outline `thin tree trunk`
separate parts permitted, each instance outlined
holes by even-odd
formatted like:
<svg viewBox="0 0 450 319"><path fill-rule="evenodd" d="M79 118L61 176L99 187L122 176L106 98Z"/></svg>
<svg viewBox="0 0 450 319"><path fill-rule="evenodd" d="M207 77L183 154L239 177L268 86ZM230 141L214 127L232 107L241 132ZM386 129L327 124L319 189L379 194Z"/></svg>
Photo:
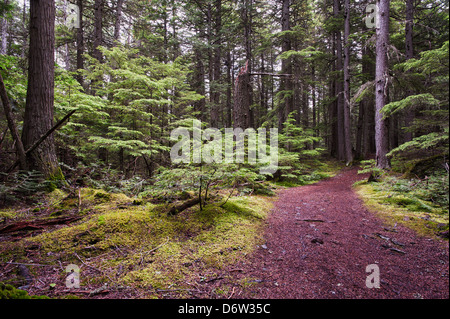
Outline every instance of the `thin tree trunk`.
<svg viewBox="0 0 450 319"><path fill-rule="evenodd" d="M349 0L345 0L345 12L344 35L344 107L343 114L344 142L345 160L347 164L351 163L353 160L351 137L350 129L351 129L350 101L350 42L349 38L350 34L350 7Z"/></svg>
<svg viewBox="0 0 450 319"><path fill-rule="evenodd" d="M246 83L245 85L248 91L249 92L245 93L248 105L248 112L247 127L254 127L254 116L253 111L250 107L253 103L253 96L252 87L250 83L250 75L252 72L252 62L253 60L252 43L251 39L252 35L252 16L253 0L245 0L244 3L243 17L244 33L245 50L246 58L246 70L248 74L248 80L245 75L243 79Z"/></svg>
<svg viewBox="0 0 450 319"><path fill-rule="evenodd" d="M386 105L387 97L388 71L388 65L387 54L389 38L389 10L390 0L377 0L378 9L378 13L377 17L379 26L376 29L376 84L375 101L376 105L375 110L375 129L376 151L376 159L377 167L385 169L390 167L390 163L386 155L388 152L389 138L388 129L388 121L384 119L381 110Z"/></svg>
<svg viewBox="0 0 450 319"><path fill-rule="evenodd" d="M233 83L232 78L232 61L230 52L228 51L226 56L227 56L226 60L227 70L227 84L228 82L227 89L226 97L225 124L228 129L232 126L232 87Z"/></svg>
<svg viewBox="0 0 450 319"><path fill-rule="evenodd" d="M219 118L219 114L220 90L219 86L221 74L221 36L220 34L222 26L222 0L215 0L215 22L213 42L214 47L213 51L212 62L212 70L211 93L211 110L210 114L212 127L218 127Z"/></svg>
<svg viewBox="0 0 450 319"><path fill-rule="evenodd" d="M337 158L340 160L345 160L345 149L344 126L344 107L343 84L340 74L336 80L335 91L335 96L337 100L337 119L336 117L337 125ZM340 31L335 31L335 37L336 59L336 71L343 71L343 59L341 33ZM340 0L334 0L333 11L335 17L339 17L340 13Z"/></svg>
<svg viewBox="0 0 450 319"><path fill-rule="evenodd" d="M283 128L282 127L288 116L293 110L293 103L292 92L293 88L292 84L292 80L288 78L282 78L280 85L280 89L285 93L283 97L283 103L281 103L279 111L279 128ZM282 31L288 31L291 29L290 22L290 10L291 0L283 0L282 4L281 27ZM290 59L283 59L281 68L283 74L292 74L292 65ZM285 52L291 50L291 41L289 35L284 35L282 41L282 52Z"/></svg>
<svg viewBox="0 0 450 319"><path fill-rule="evenodd" d="M83 10L83 1L81 0L77 0L77 5L79 8L79 27L77 30L77 41L76 39L77 47L76 52L77 66L77 70L81 70L84 69L84 60L83 56L84 52L84 41ZM84 87L84 83L82 74L79 71L76 75L76 78L82 87Z"/></svg>
<svg viewBox="0 0 450 319"><path fill-rule="evenodd" d="M3 106L9 129L11 133L12 137L15 142L19 157L20 167L23 170L27 170L28 168L25 151L24 147L20 138L19 132L17 128L16 124L14 120L11 108L1 73L0 75L0 96Z"/></svg>
<svg viewBox="0 0 450 319"><path fill-rule="evenodd" d="M407 60L412 59L414 55L413 44L413 30L414 8L414 0L406 0L406 15L405 38L405 50ZM414 119L414 110L408 109L405 113L405 127L410 127ZM412 131L407 131L404 136L405 142L412 140L413 136ZM407 96L413 95L413 90L409 89L407 91Z"/></svg>

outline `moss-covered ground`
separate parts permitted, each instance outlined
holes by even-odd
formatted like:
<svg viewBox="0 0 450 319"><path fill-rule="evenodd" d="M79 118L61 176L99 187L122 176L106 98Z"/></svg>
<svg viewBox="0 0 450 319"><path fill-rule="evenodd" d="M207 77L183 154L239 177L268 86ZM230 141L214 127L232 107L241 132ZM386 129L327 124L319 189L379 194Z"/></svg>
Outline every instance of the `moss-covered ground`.
<svg viewBox="0 0 450 319"><path fill-rule="evenodd" d="M137 201L122 194L114 194L99 190L86 188L69 195L56 189L37 205L27 209L1 211L0 215L9 223L35 219L46 220L68 216L78 216L82 218L74 222L3 236L0 242L1 281L19 287L26 283L17 270L17 265L24 264L34 278L32 287L28 288L30 294L48 295L52 297L76 296L87 297L88 293L101 296L102 289L112 297L152 298L171 297L186 297L202 290L198 286L205 282L214 282L218 276L230 273L229 268L237 262L242 260L255 249L262 239L264 221L272 206L273 197L261 196L233 196L221 207L217 202L206 205L201 211L197 205L174 216L168 216L166 204L157 205L141 200ZM67 289L65 280L67 276L66 268L70 263L80 267L80 289ZM230 288L217 288L215 293L225 295Z"/></svg>
<svg viewBox="0 0 450 319"><path fill-rule="evenodd" d="M408 184L413 186L414 182L402 180L394 177L388 177L381 181L369 183L365 181L356 183L355 190L363 201L368 209L391 225L400 224L414 230L418 235L435 237L436 236L448 238L449 218L448 207L444 207L430 200L425 200L423 194L418 193L424 190L415 191L414 189L408 188Z"/></svg>

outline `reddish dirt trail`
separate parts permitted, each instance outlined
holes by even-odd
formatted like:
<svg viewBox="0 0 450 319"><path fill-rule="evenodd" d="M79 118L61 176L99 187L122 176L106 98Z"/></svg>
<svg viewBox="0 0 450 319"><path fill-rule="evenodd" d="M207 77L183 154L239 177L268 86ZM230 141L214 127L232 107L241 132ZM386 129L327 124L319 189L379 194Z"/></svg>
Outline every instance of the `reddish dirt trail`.
<svg viewBox="0 0 450 319"><path fill-rule="evenodd" d="M362 202L352 190L352 184L365 176L358 175L356 168L342 170L339 175L312 185L288 189L281 191L272 213L268 219L265 237L266 242L243 267L243 277L256 279L245 294L239 297L276 299L283 298L304 299L363 298L449 298L449 249L448 242L419 237L411 230L400 226L396 227L397 232L387 231L383 222L365 208ZM370 263L379 265L381 288L366 288L366 268ZM376 235L377 233L394 241L384 239Z"/></svg>

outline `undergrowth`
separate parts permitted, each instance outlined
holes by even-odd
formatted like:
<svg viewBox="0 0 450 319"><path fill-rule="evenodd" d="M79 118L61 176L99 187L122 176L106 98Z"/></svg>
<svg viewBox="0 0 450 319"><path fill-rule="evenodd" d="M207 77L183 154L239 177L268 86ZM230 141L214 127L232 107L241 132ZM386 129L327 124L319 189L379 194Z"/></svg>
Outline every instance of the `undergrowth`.
<svg viewBox="0 0 450 319"><path fill-rule="evenodd" d="M355 184L357 191L368 206L385 218L393 223L402 223L414 229L419 233L425 235L438 235L448 239L449 209L449 175L445 170L437 171L432 175L421 178L406 178L402 175L391 172L377 170L371 171L371 168L366 166L359 173L372 173L372 177L376 176L372 182L362 181ZM369 167L373 163L368 163Z"/></svg>

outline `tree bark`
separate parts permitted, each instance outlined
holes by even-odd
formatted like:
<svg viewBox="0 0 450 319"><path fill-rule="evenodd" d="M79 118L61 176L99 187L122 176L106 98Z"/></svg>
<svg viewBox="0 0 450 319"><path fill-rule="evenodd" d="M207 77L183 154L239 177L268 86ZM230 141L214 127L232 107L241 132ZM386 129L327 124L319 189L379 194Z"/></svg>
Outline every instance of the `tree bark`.
<svg viewBox="0 0 450 319"><path fill-rule="evenodd" d="M22 141L25 149L27 149L41 136L53 127L54 97L54 72L55 12L55 4L53 0L41 0L39 1L31 1L30 6L30 36L29 57L28 84L22 136ZM27 156L27 162L30 169L35 169L41 171L46 178L58 180L64 178L60 169L56 154L53 135L51 135L36 148L36 149Z"/></svg>
<svg viewBox="0 0 450 319"><path fill-rule="evenodd" d="M335 89L335 93L337 108L337 119L336 117L337 135L336 139L337 141L337 156L338 160L345 160L345 149L344 126L344 92L342 79L340 74L336 80ZM336 71L343 71L343 59L342 46L341 33L338 29L335 33L335 43L336 65ZM339 17L340 13L340 0L334 0L333 7L333 12L335 17Z"/></svg>
<svg viewBox="0 0 450 319"><path fill-rule="evenodd" d="M222 0L215 0L215 11L213 45L214 46L212 60L212 70L211 93L211 98L210 96L211 104L210 116L211 118L211 126L217 128L219 123L220 93L220 88L219 88L221 73L221 39L222 17Z"/></svg>
<svg viewBox="0 0 450 319"><path fill-rule="evenodd" d="M122 14L122 9L124 0L118 0L117 3L115 17L114 39L115 41L119 41L120 35L121 20Z"/></svg>
<svg viewBox="0 0 450 319"><path fill-rule="evenodd" d="M389 38L389 10L390 0L377 0L378 10L377 21L378 19L378 25L376 29L376 69L375 116L375 130L376 152L376 163L377 167L385 169L390 167L390 162L386 155L388 152L389 138L388 129L388 121L384 119L381 110L385 106L387 99L388 71L388 65L387 54Z"/></svg>
<svg viewBox="0 0 450 319"><path fill-rule="evenodd" d="M196 65L195 63L195 68L193 71L193 86L195 89L196 93L200 94L200 95L204 96L206 92L205 87L205 67L203 61L203 57L201 49L197 46L194 46L193 51L194 51L195 59ZM206 121L205 113L206 111L206 101L204 97L202 99L194 103L194 111L199 112L199 119L202 121Z"/></svg>
<svg viewBox="0 0 450 319"><path fill-rule="evenodd" d="M2 18L0 21L1 42L0 47L0 54L5 55L7 54L8 34L8 21L6 18ZM9 0L4 0L4 4L7 5L9 4Z"/></svg>
<svg viewBox="0 0 450 319"><path fill-rule="evenodd" d="M405 52L407 60L412 59L414 55L413 46L413 29L414 7L414 0L406 0L406 15L405 38ZM405 113L405 127L410 127L413 121L414 117L414 110L408 109ZM408 131L404 135L405 142L412 140L413 136L412 132ZM412 90L408 88L407 93L407 97L413 94Z"/></svg>
<svg viewBox="0 0 450 319"><path fill-rule="evenodd" d="M103 16L104 4L104 0L95 0L94 5L94 28L93 51L93 57L94 57L99 61L103 60L102 59L102 54L98 47L103 45Z"/></svg>
<svg viewBox="0 0 450 319"><path fill-rule="evenodd" d="M278 114L279 118L279 128L281 129L288 116L293 110L293 102L292 93L293 87L291 78L286 78L282 77L280 85L280 89L285 92L280 106ZM290 12L291 0L283 0L282 3L281 28L282 31L291 31L290 18ZM292 74L292 64L290 58L288 59L283 59L281 63L282 73L287 74ZM292 46L290 38L290 35L287 34L283 36L282 43L282 52L286 52L291 50Z"/></svg>
<svg viewBox="0 0 450 319"><path fill-rule="evenodd" d="M235 81L235 85L234 102L233 112L234 128L241 128L244 130L250 127L250 76L248 72L248 66L249 62L247 59L245 66L241 68L241 69Z"/></svg>
<svg viewBox="0 0 450 319"><path fill-rule="evenodd" d="M84 69L84 60L83 56L84 52L84 37L83 14L83 1L81 0L77 0L77 5L79 8L79 27L77 30L77 37L76 41L77 45L76 54L76 58L77 70L81 70ZM82 87L84 87L84 83L82 74L78 72L77 71L76 78L78 82L79 82Z"/></svg>
<svg viewBox="0 0 450 319"><path fill-rule="evenodd" d="M345 12L344 35L344 107L343 114L344 142L345 160L347 164L351 163L353 161L353 157L350 128L351 130L350 100L351 99L350 92L350 42L349 38L350 34L350 7L349 0L345 0Z"/></svg>

